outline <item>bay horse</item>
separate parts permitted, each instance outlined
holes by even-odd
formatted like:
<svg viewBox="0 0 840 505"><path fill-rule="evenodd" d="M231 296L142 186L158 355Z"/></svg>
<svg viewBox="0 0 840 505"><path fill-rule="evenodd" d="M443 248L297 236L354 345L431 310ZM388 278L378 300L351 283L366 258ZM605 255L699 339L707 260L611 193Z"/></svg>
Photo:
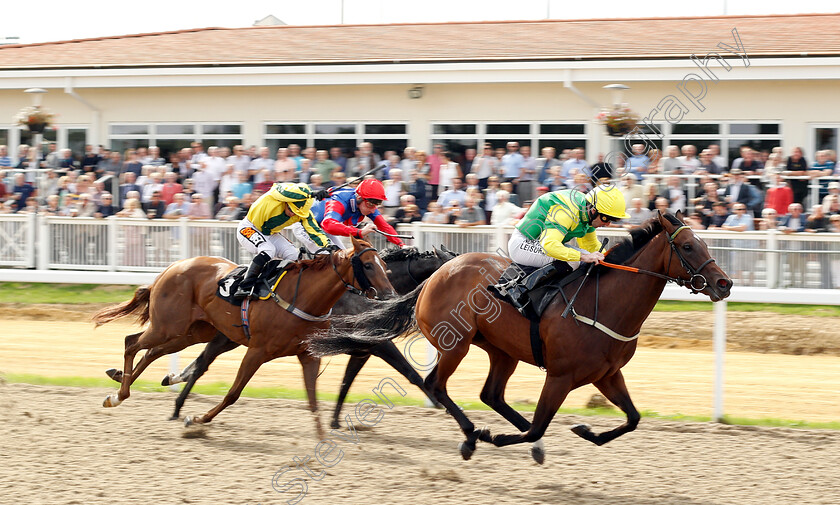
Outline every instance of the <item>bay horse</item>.
<svg viewBox="0 0 840 505"><path fill-rule="evenodd" d="M230 304L216 295L218 281L238 265L221 257L198 257L175 262L157 277L151 286L138 288L132 300L100 310L92 317L97 326L136 312L141 324L150 323L144 331L127 336L125 340L124 370L118 395L108 395L103 403L103 407L115 407L129 397L131 385L148 365L161 356L180 351L193 344L208 342L220 331L232 341L248 347L232 386L221 402L204 415L186 419L186 424L207 423L239 398L241 391L263 363L282 356L297 356L301 363L310 409L314 413L318 435L324 435L317 413L316 381L320 360L307 352L304 338L315 329L329 327L328 311L350 286L360 289L367 284L386 296L395 295L382 261L369 243L352 238L353 249L335 251L293 264L275 291L281 300L289 300L301 316L285 309L271 299L252 302L249 313L250 331L247 335L240 310L233 310ZM133 365L136 354L143 349L149 349L137 364Z"/></svg>
<svg viewBox="0 0 840 505"><path fill-rule="evenodd" d="M458 255L442 247L432 251L420 252L413 248L391 249L380 251L380 257L385 262L388 279L398 294L403 295L413 290L447 261ZM426 394L432 402L439 405L432 392L425 388L423 379L406 359L393 342L387 341L376 345L365 351L357 351L350 354L330 425L333 428L339 428L339 420L343 404L353 382L371 355L379 357L399 372ZM175 408L170 420L177 420L188 395L196 382L200 378L219 355L239 347L238 343L229 339L220 331L206 346L202 353L179 374L171 373L160 382L164 386L186 382L175 402ZM346 291L332 308L332 316L360 314L374 307L368 298ZM105 372L113 379L119 382L122 374L113 369Z"/></svg>
<svg viewBox="0 0 840 505"><path fill-rule="evenodd" d="M714 263L704 242L683 222L681 213L656 215L607 252L606 261L622 269L594 266L589 281L581 286L573 314L589 319L587 323L561 317L569 299L583 281L566 285L563 296L556 296L542 315L538 328L546 379L531 423L506 403L503 392L519 361L536 365L536 346L531 347L529 321L514 308L488 294L487 288L511 262L498 256L481 253L464 254L449 262L411 294L381 303L381 308L349 321L363 324L352 335L330 332L312 337L309 350L320 356L363 348L418 328L439 352L439 361L425 381L467 437L459 446L463 459L470 459L479 440L502 446L527 442L535 444L530 453L539 464L545 459L541 439L569 391L590 383L626 414L626 423L598 435L582 424L571 429L575 434L599 446L635 429L641 417L631 400L621 370L635 352L639 330L654 307L669 279L718 301L728 297L733 281ZM472 343L489 354L490 370L479 398L523 433L491 436L489 429L478 430L447 394L447 382L469 350Z"/></svg>

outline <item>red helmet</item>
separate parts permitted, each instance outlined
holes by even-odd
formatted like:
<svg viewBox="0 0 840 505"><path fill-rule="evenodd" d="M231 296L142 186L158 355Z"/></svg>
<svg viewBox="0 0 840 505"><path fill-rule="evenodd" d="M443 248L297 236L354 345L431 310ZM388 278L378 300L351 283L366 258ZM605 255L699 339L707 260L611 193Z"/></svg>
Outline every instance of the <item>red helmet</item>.
<svg viewBox="0 0 840 505"><path fill-rule="evenodd" d="M355 191L358 196L363 199L368 199L384 201L386 198L384 187L380 181L375 179L366 179L359 184Z"/></svg>

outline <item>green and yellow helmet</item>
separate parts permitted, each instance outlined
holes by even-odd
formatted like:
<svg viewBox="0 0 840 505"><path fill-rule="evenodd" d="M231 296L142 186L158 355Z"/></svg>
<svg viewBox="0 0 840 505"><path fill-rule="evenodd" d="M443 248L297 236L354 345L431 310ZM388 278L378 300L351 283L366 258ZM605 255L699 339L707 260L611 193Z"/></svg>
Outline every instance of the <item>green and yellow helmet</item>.
<svg viewBox="0 0 840 505"><path fill-rule="evenodd" d="M287 203L292 211L298 216L302 218L308 217L314 201L310 188L306 184L290 183L280 183L274 185L269 194L276 200Z"/></svg>
<svg viewBox="0 0 840 505"><path fill-rule="evenodd" d="M623 195L617 187L614 186L604 187L598 187L586 194L586 199L590 204L594 206L598 213L617 219L626 219L632 217L626 211L626 203Z"/></svg>

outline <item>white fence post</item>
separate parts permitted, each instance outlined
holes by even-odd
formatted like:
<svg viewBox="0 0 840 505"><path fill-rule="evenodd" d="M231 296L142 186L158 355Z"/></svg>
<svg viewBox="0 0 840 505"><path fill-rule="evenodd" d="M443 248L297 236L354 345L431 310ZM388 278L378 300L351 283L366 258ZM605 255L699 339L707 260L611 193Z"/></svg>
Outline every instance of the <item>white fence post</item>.
<svg viewBox="0 0 840 505"><path fill-rule="evenodd" d="M189 221L186 217L182 217L178 219L178 223L181 243L180 244L180 253L181 257L177 259L185 259L190 258L190 239L189 232L190 230L188 226Z"/></svg>
<svg viewBox="0 0 840 505"><path fill-rule="evenodd" d="M117 218L114 216L110 216L106 218L107 224L106 232L108 236L108 245L107 243L108 251L108 271L116 271L118 263L117 240Z"/></svg>
<svg viewBox="0 0 840 505"><path fill-rule="evenodd" d="M415 222L411 224L412 234L415 238L415 247L420 251L426 250L426 243L424 235L421 226L421 222Z"/></svg>
<svg viewBox="0 0 840 505"><path fill-rule="evenodd" d="M727 301L720 301L713 304L715 317L713 339L713 345L715 357L715 370L713 410L713 421L718 422L723 421L724 411L724 357L726 349L726 325Z"/></svg>
<svg viewBox="0 0 840 505"><path fill-rule="evenodd" d="M768 230L767 238L765 247L768 252L766 254L766 288L776 288L779 286L780 278L780 272L778 236L779 234L778 230Z"/></svg>
<svg viewBox="0 0 840 505"><path fill-rule="evenodd" d="M36 264L36 238L38 230L37 229L36 213L30 213L27 217L25 244L25 264L26 268L34 268Z"/></svg>
<svg viewBox="0 0 840 505"><path fill-rule="evenodd" d="M42 270L49 269L50 254L54 247L53 237L50 236L49 229L49 216L43 216L37 221L39 222L37 230L33 230L32 236L38 235L38 268Z"/></svg>

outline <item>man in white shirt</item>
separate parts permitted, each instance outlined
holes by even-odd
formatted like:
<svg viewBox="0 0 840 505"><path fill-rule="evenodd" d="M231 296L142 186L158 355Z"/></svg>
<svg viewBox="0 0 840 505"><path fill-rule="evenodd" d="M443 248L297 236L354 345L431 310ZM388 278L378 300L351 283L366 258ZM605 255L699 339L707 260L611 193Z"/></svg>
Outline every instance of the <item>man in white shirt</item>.
<svg viewBox="0 0 840 505"><path fill-rule="evenodd" d="M682 146L681 151L683 155L678 158L680 162L680 168L683 174L692 174L701 164L700 160L696 156L697 151L695 146L689 144Z"/></svg>
<svg viewBox="0 0 840 505"><path fill-rule="evenodd" d="M235 145L233 149L233 155L229 156L226 161L229 164L233 164L235 172L248 174L250 166L251 160L249 156L245 152L244 146L240 145Z"/></svg>
<svg viewBox="0 0 840 505"><path fill-rule="evenodd" d="M274 173L275 161L269 157L269 147L261 147L259 150L259 157L251 161L249 168L249 175L255 184L266 182L264 174L266 170L273 183Z"/></svg>
<svg viewBox="0 0 840 505"><path fill-rule="evenodd" d="M490 219L491 225L504 226L512 224L513 220L518 218L524 209L509 202L510 196L510 192L503 190L496 191L497 202L493 208Z"/></svg>
<svg viewBox="0 0 840 505"><path fill-rule="evenodd" d="M485 144L483 150L482 156L475 159L471 168L472 173L476 175L478 179L478 185L482 190L488 187L487 186L488 178L494 175L496 171L498 160L495 155L491 144Z"/></svg>
<svg viewBox="0 0 840 505"><path fill-rule="evenodd" d="M216 146L210 146L207 151L208 155L204 162L205 171L209 173L212 177L214 182L214 191L212 195L201 191L204 195L208 195L212 200L211 205L220 200L218 190L222 176L226 170L226 161L221 155L221 149Z"/></svg>

